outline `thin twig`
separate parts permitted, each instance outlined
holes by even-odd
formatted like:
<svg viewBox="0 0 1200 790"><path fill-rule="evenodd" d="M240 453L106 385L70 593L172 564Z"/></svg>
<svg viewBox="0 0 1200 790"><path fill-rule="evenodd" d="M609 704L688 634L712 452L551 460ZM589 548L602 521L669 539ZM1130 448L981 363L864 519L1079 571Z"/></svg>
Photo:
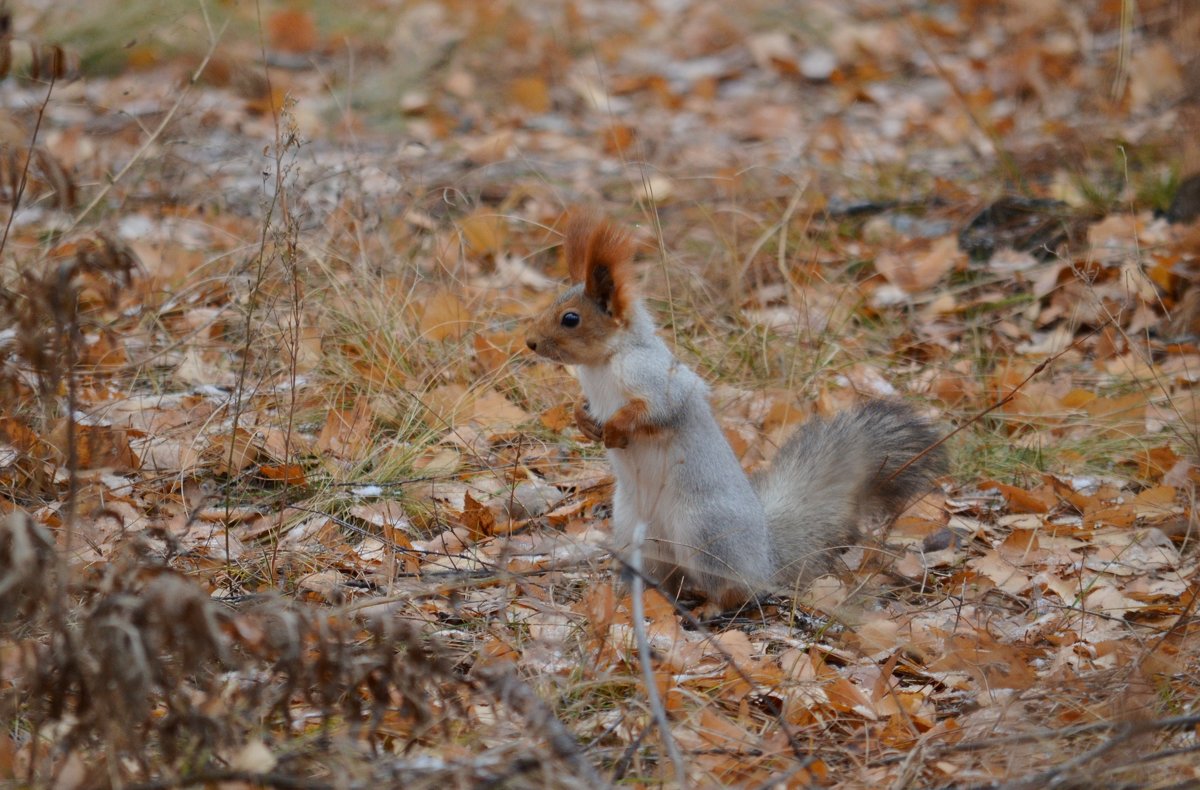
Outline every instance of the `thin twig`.
<svg viewBox="0 0 1200 790"><path fill-rule="evenodd" d="M233 400L233 414L228 457L229 469L236 468L234 461L238 448L238 433L246 405L244 401L254 338L253 327L262 287L266 277L268 241L277 210L284 216L288 215L284 161L285 153L295 142L294 134L283 137L279 122L280 108L274 107L274 94L269 67L267 63L261 8L261 4L256 2L264 75L273 117L275 134L273 148L274 172L274 187L262 221L262 228L255 261L255 277L249 291L244 328L245 337ZM230 529L225 529L226 571L230 572ZM272 579L274 575L276 557L273 552L271 559ZM230 513L230 504L227 500L226 513Z"/></svg>
<svg viewBox="0 0 1200 790"><path fill-rule="evenodd" d="M1039 788L1055 786L1063 775L1073 771L1085 765L1120 745L1128 744L1132 732L1130 727L1126 726L1120 729L1109 738L1098 745L1062 763L1028 777L1020 778L1002 787L1018 788L1023 787Z"/></svg>
<svg viewBox="0 0 1200 790"><path fill-rule="evenodd" d="M722 645L696 616L671 595L664 592L664 597L670 602L681 619L698 632L704 635L709 645L726 663L748 687L756 691L763 689L762 685L743 669L732 654ZM776 712L775 719L787 739L795 758L803 763L810 758L784 716L782 707ZM662 592L657 582L646 577L644 573L634 570L629 560L616 555L617 561L636 579L640 580L643 585L649 583L653 588Z"/></svg>
<svg viewBox="0 0 1200 790"><path fill-rule="evenodd" d="M27 185L29 168L34 155L34 151L44 116L56 82L55 74L51 73L50 80L45 96L39 108L30 141L26 151L26 157L17 189L12 201L11 209L4 228L3 236L0 240L0 255L5 250L10 231Z"/></svg>
<svg viewBox="0 0 1200 790"><path fill-rule="evenodd" d="M661 734L664 745L674 765L676 780L680 787L687 787L686 765L671 732L667 716L658 692L653 670L651 651L646 631L643 595L645 590L642 569L642 548L648 527L645 522L639 520L635 526L629 560L633 571L631 585L632 619L648 703Z"/></svg>

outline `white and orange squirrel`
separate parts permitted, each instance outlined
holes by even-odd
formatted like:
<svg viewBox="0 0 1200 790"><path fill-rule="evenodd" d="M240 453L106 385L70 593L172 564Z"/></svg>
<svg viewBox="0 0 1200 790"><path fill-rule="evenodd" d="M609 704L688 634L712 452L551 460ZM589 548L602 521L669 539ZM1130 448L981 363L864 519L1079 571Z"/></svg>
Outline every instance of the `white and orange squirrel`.
<svg viewBox="0 0 1200 790"><path fill-rule="evenodd" d="M525 344L542 358L574 366L585 397L575 408L576 423L587 438L604 443L616 479L611 523L616 552L628 551L639 521L645 525L644 573L670 594L697 593L706 599L704 612L731 610L761 592L794 591L830 568L832 552L852 545L865 518L895 515L939 473L945 461L940 449L929 450L938 438L931 425L902 403L874 400L831 418L809 420L782 446L769 469L748 478L712 413L706 382L670 352L637 292L631 267L634 245L627 232L585 211L575 211L566 223L565 253L573 285L531 322Z"/></svg>

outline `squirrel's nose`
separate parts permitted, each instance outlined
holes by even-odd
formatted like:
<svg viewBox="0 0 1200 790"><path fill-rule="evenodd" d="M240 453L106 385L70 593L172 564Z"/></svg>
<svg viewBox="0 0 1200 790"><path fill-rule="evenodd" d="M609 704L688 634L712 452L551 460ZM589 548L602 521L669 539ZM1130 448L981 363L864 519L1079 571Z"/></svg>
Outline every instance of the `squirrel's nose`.
<svg viewBox="0 0 1200 790"><path fill-rule="evenodd" d="M537 342L531 338L527 338L526 343L527 347L532 351L536 352L537 348Z"/></svg>

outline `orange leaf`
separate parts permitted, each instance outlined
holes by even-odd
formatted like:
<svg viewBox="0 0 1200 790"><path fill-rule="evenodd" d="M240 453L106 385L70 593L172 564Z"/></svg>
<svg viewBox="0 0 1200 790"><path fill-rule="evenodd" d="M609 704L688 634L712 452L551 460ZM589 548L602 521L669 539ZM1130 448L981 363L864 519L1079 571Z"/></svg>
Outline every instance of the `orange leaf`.
<svg viewBox="0 0 1200 790"><path fill-rule="evenodd" d="M555 432L560 432L570 426L574 423L573 408L567 404L559 404L545 411L540 417L541 424L548 429Z"/></svg>
<svg viewBox="0 0 1200 790"><path fill-rule="evenodd" d="M513 351L516 344L516 334L512 332L477 333L474 338L474 346L476 358L487 373L495 373L501 370L513 356Z"/></svg>
<svg viewBox="0 0 1200 790"><path fill-rule="evenodd" d="M455 294L447 290L440 290L421 301L418 325L423 336L434 341L462 338L471 326L470 314L466 306Z"/></svg>
<svg viewBox="0 0 1200 790"><path fill-rule="evenodd" d="M227 434L214 437L211 441L210 446L218 455L217 471L222 474L235 474L247 468L257 460L258 453L252 432L240 428L235 435Z"/></svg>
<svg viewBox="0 0 1200 790"><path fill-rule="evenodd" d="M246 102L246 110L252 114L261 115L276 115L284 106L287 94L283 87L274 84L269 92L263 94Z"/></svg>
<svg viewBox="0 0 1200 790"><path fill-rule="evenodd" d="M295 9L284 9L271 14L267 22L269 42L273 48L293 53L304 53L316 49L318 38L315 24L312 13Z"/></svg>
<svg viewBox="0 0 1200 790"><path fill-rule="evenodd" d="M1136 504L1149 505L1169 505L1174 502L1177 492L1173 486L1161 485L1144 490L1135 497Z"/></svg>
<svg viewBox="0 0 1200 790"><path fill-rule="evenodd" d="M12 417L0 417L0 441L10 445L23 453L32 453L35 449L42 450L45 446L39 436L22 422Z"/></svg>
<svg viewBox="0 0 1200 790"><path fill-rule="evenodd" d="M998 551L1003 555L1009 558L1021 558L1039 549L1036 531L1031 529L1014 529L998 547Z"/></svg>
<svg viewBox="0 0 1200 790"><path fill-rule="evenodd" d="M788 395L773 398L771 407L763 421L763 432L769 432L784 427L793 425L804 421L808 415L803 409L795 405L794 399Z"/></svg>
<svg viewBox="0 0 1200 790"><path fill-rule="evenodd" d="M282 464L278 465L264 465L259 468L260 475L269 480L282 482L287 485L302 486L306 484L306 477L303 467L297 464Z"/></svg>
<svg viewBox="0 0 1200 790"><path fill-rule="evenodd" d="M986 633L978 632L973 634L954 634L948 641L946 653L929 667L932 671L968 671L983 690L1000 688L1023 689L1031 685L1037 678L1029 662L1037 653L1033 650L997 642Z"/></svg>
<svg viewBox="0 0 1200 790"><path fill-rule="evenodd" d="M1100 524L1121 528L1132 527L1136 520L1136 514L1133 508L1128 505L1115 505L1101 508L1084 513L1083 524L1084 528L1093 528Z"/></svg>
<svg viewBox="0 0 1200 790"><path fill-rule="evenodd" d="M824 691L834 709L843 712L851 712L873 721L878 718L874 705L864 691L847 679L839 677L824 687Z"/></svg>
<svg viewBox="0 0 1200 790"><path fill-rule="evenodd" d="M521 654L507 641L501 639L494 634L488 634L476 655L476 659L481 666L518 660Z"/></svg>
<svg viewBox="0 0 1200 790"><path fill-rule="evenodd" d="M605 130L603 144L605 153L615 156L626 154L635 139L635 133L632 127L624 124L612 124Z"/></svg>
<svg viewBox="0 0 1200 790"><path fill-rule="evenodd" d="M509 94L512 101L526 110L535 114L545 113L550 109L551 103L549 89L545 80L537 76L515 78L510 85Z"/></svg>
<svg viewBox="0 0 1200 790"><path fill-rule="evenodd" d="M493 256L502 251L507 241L507 229L503 218L490 210L483 210L474 213L463 219L458 224L470 248L481 255Z"/></svg>
<svg viewBox="0 0 1200 790"><path fill-rule="evenodd" d="M701 738L715 747L736 751L756 745L755 739L747 732L724 716L717 712L714 706L708 705L701 708L698 732Z"/></svg>
<svg viewBox="0 0 1200 790"><path fill-rule="evenodd" d="M1047 503L1028 491L1009 485L990 480L984 482L979 486L983 489L996 489L1007 499L1009 507L1014 513L1046 513L1049 509Z"/></svg>
<svg viewBox="0 0 1200 790"><path fill-rule="evenodd" d="M92 426L76 424L74 430L75 460L79 469L111 468L119 472L140 468L140 462L130 447L126 430L105 426ZM49 443L58 450L64 462L68 459L67 422L64 418L48 436ZM9 423L10 429L16 426L14 421ZM19 434L20 439L25 439L27 435ZM18 443L14 442L18 449L22 449Z"/></svg>
<svg viewBox="0 0 1200 790"><path fill-rule="evenodd" d="M1097 398L1096 394L1090 391L1079 389L1073 389L1060 399L1061 406L1071 409L1083 408L1089 403Z"/></svg>
<svg viewBox="0 0 1200 790"><path fill-rule="evenodd" d="M610 584L596 584L589 588L580 604L586 616L589 627L594 637L600 640L604 639L616 616L616 603L614 587Z"/></svg>
<svg viewBox="0 0 1200 790"><path fill-rule="evenodd" d="M476 424L482 428L491 430L509 427L523 423L530 419L530 415L518 406L514 404L498 391L490 389L480 393L475 400L474 407L469 418L472 423Z"/></svg>
<svg viewBox="0 0 1200 790"><path fill-rule="evenodd" d="M1137 453L1134 458L1139 468L1139 476L1145 479L1151 479L1160 478L1174 467L1180 459L1170 446L1164 445Z"/></svg>
<svg viewBox="0 0 1200 790"><path fill-rule="evenodd" d="M160 59L160 53L157 48L148 44L139 44L128 48L126 55L126 62L129 67L136 70L147 69L157 65Z"/></svg>

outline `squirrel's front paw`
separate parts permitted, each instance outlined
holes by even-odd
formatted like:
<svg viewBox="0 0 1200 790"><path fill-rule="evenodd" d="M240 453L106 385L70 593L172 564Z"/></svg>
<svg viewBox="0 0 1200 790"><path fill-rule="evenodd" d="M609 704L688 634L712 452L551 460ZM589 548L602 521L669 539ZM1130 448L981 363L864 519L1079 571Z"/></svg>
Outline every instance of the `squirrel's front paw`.
<svg viewBox="0 0 1200 790"><path fill-rule="evenodd" d="M651 424L648 419L649 409L647 402L640 398L633 398L621 407L603 425L603 440L606 448L615 449L623 449L628 447L633 437L646 437L657 433L659 429Z"/></svg>
<svg viewBox="0 0 1200 790"><path fill-rule="evenodd" d="M604 438L604 426L592 417L587 410L588 404L586 400L581 400L575 405L574 415L577 426L582 433L589 439L593 441L602 441Z"/></svg>

